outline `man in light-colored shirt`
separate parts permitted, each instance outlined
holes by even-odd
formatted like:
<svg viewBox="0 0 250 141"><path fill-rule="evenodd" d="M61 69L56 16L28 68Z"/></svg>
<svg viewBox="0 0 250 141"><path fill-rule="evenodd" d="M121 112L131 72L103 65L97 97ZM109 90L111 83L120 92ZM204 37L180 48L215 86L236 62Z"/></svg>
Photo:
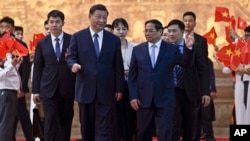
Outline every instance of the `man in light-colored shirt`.
<svg viewBox="0 0 250 141"><path fill-rule="evenodd" d="M8 53L6 56L6 61L3 59L0 60L0 111L0 118L1 116L0 125L0 139L4 141L12 141L13 139L13 131L16 112L17 105L17 92L18 92L20 88L21 82L19 74L17 70L23 60L21 57L12 59L12 55Z"/></svg>

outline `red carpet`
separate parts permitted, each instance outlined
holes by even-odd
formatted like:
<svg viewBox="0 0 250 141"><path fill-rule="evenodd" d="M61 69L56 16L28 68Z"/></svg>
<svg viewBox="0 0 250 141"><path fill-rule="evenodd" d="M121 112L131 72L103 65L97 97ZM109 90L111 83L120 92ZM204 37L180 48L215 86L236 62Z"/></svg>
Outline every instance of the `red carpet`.
<svg viewBox="0 0 250 141"><path fill-rule="evenodd" d="M223 138L217 138L216 141L229 141L229 139ZM26 141L23 139L18 139L15 141ZM77 139L71 139L71 141L77 141ZM153 141L157 141L156 137L155 139L154 137ZM201 141L203 141L202 139Z"/></svg>

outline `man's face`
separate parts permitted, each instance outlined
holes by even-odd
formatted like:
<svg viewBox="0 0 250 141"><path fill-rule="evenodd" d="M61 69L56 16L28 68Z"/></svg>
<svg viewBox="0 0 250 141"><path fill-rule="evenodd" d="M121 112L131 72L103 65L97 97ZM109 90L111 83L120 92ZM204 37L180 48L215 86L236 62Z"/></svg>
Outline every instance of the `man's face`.
<svg viewBox="0 0 250 141"><path fill-rule="evenodd" d="M64 21L61 21L63 20L59 17L51 17L48 19L49 31L52 33L50 34L57 35L61 34L62 30L62 28L64 25Z"/></svg>
<svg viewBox="0 0 250 141"><path fill-rule="evenodd" d="M244 36L245 41L249 41L250 39L250 32L246 32L245 31Z"/></svg>
<svg viewBox="0 0 250 141"><path fill-rule="evenodd" d="M91 15L89 15L89 17L91 28L95 31L93 32L98 32L104 29L105 26L107 22L108 13L105 11L101 10L97 10Z"/></svg>
<svg viewBox="0 0 250 141"><path fill-rule="evenodd" d="M177 24L173 25L172 25L168 27L169 38L169 42L177 44L179 44L179 43L183 38L183 31L181 31L181 30Z"/></svg>
<svg viewBox="0 0 250 141"><path fill-rule="evenodd" d="M48 35L50 34L49 24L45 24L44 26L45 34Z"/></svg>
<svg viewBox="0 0 250 141"><path fill-rule="evenodd" d="M0 33L3 34L3 33L8 31L9 30L13 31L12 30L13 28L11 24L5 22L1 22L3 23L0 23Z"/></svg>
<svg viewBox="0 0 250 141"><path fill-rule="evenodd" d="M22 40L23 40L23 32L19 30L15 31L14 30L14 34L17 39Z"/></svg>
<svg viewBox="0 0 250 141"><path fill-rule="evenodd" d="M189 15L185 16L184 15L183 21L185 25L185 31L191 32L192 31L193 31L196 24L196 23L193 16Z"/></svg>
<svg viewBox="0 0 250 141"><path fill-rule="evenodd" d="M155 43L161 39L162 30L157 31L155 27L155 24L151 23L147 23L149 24L146 24L144 32L145 36L145 37L148 42Z"/></svg>

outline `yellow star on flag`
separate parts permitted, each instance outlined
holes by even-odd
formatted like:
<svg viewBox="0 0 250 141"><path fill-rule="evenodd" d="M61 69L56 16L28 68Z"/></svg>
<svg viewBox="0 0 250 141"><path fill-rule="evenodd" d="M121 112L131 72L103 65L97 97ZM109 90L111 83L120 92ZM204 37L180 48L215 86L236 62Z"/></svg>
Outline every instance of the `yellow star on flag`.
<svg viewBox="0 0 250 141"><path fill-rule="evenodd" d="M238 50L234 50L236 51L234 52L236 56L240 57L241 54L240 49L236 49Z"/></svg>
<svg viewBox="0 0 250 141"><path fill-rule="evenodd" d="M215 37L214 33L211 33L209 37L213 39L215 38Z"/></svg>
<svg viewBox="0 0 250 141"><path fill-rule="evenodd" d="M232 53L231 49L227 49L225 54L229 56L233 55L232 54Z"/></svg>
<svg viewBox="0 0 250 141"><path fill-rule="evenodd" d="M225 11L222 13L223 18L224 17L228 17L229 14Z"/></svg>

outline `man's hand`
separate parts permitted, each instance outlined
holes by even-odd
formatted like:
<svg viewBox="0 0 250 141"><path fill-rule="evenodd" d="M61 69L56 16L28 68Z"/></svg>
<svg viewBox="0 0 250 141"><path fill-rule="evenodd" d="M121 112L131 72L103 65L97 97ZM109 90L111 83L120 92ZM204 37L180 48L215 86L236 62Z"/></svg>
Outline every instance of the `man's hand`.
<svg viewBox="0 0 250 141"><path fill-rule="evenodd" d="M216 99L216 92L210 92L210 95L212 99Z"/></svg>
<svg viewBox="0 0 250 141"><path fill-rule="evenodd" d="M192 32L191 34L186 36L185 41L185 43L186 47L191 48L193 46L194 42L194 36Z"/></svg>
<svg viewBox="0 0 250 141"><path fill-rule="evenodd" d="M210 103L210 96L205 95L203 96L202 97L202 103L204 107L208 106Z"/></svg>
<svg viewBox="0 0 250 141"><path fill-rule="evenodd" d="M40 101L40 96L38 95L34 95L33 98L33 102L36 104L40 104L41 100Z"/></svg>
<svg viewBox="0 0 250 141"><path fill-rule="evenodd" d="M21 91L19 91L17 95L17 98L21 98L25 96L25 93Z"/></svg>
<svg viewBox="0 0 250 141"><path fill-rule="evenodd" d="M72 66L71 72L72 71L73 73L77 73L80 69L81 71L81 65L80 65L76 63Z"/></svg>
<svg viewBox="0 0 250 141"><path fill-rule="evenodd" d="M15 57L11 60L11 64L14 66L18 65L16 64L21 64L23 60L23 58L21 56L17 58Z"/></svg>
<svg viewBox="0 0 250 141"><path fill-rule="evenodd" d="M120 101L122 98L123 94L119 92L118 91L115 95L116 101Z"/></svg>
<svg viewBox="0 0 250 141"><path fill-rule="evenodd" d="M140 110L139 109L140 102L139 99L134 99L130 101L130 104L132 108L136 111Z"/></svg>

